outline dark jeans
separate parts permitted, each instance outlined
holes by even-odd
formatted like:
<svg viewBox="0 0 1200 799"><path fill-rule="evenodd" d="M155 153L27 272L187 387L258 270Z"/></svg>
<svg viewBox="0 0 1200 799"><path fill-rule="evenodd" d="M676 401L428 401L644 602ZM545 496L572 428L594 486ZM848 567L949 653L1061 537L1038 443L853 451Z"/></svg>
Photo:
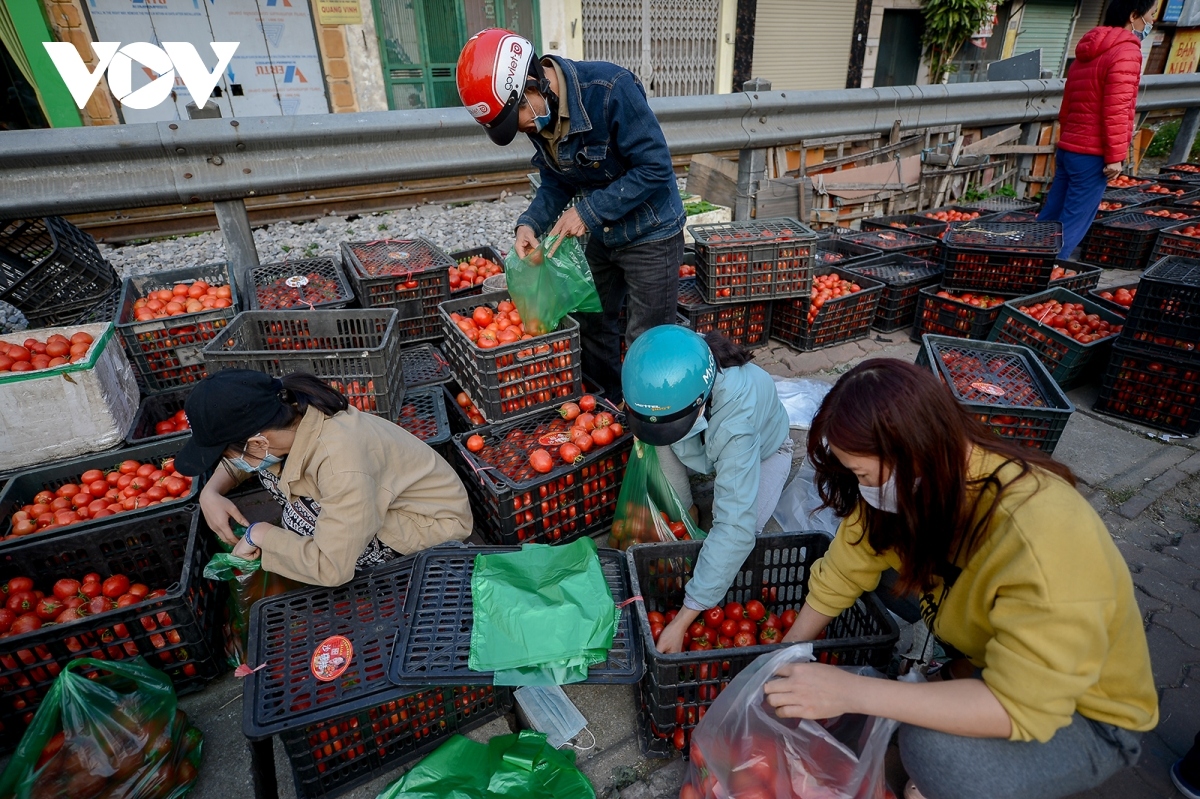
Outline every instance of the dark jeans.
<svg viewBox="0 0 1200 799"><path fill-rule="evenodd" d="M1107 179L1103 176L1104 160L1101 156L1079 154L1059 149L1056 154L1056 171L1042 211L1038 215L1038 220L1061 221L1063 238L1059 258L1068 259L1076 247L1084 238L1094 218L1107 186Z"/></svg>
<svg viewBox="0 0 1200 799"><path fill-rule="evenodd" d="M630 345L649 328L675 322L677 312L678 271L684 256L683 233L669 238L616 250L606 247L598 236L590 236L585 252L604 311L597 314L577 314L581 329L582 363L584 373L597 382L611 402L618 403L622 400L619 315L624 302L627 311L626 344Z"/></svg>

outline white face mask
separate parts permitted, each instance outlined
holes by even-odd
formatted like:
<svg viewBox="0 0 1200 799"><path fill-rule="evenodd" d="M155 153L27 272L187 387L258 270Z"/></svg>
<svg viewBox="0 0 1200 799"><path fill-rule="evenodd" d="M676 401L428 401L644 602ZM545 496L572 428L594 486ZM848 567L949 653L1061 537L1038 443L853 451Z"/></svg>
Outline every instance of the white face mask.
<svg viewBox="0 0 1200 799"><path fill-rule="evenodd" d="M863 500L873 507L881 511L889 513L898 513L898 506L896 492L896 476L894 471L888 480L881 486L875 487L859 484L858 488Z"/></svg>

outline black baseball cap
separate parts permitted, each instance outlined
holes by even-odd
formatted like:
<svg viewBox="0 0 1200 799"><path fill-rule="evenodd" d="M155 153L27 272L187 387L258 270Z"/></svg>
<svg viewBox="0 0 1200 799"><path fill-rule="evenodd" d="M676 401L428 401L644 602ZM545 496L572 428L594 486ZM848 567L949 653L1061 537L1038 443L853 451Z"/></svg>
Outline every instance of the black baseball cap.
<svg viewBox="0 0 1200 799"><path fill-rule="evenodd" d="M258 433L277 416L284 406L282 381L262 372L243 369L225 369L201 380L191 392L185 402L185 410L191 429L191 436L175 458L175 469L182 474L192 476L203 474L214 467L230 444L242 442Z"/></svg>

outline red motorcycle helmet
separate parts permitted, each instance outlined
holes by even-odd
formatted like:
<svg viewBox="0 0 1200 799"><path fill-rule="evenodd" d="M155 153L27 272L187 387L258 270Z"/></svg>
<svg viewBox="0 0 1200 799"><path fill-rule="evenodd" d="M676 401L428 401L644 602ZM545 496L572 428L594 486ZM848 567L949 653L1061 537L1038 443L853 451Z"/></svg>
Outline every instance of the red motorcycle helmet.
<svg viewBox="0 0 1200 799"><path fill-rule="evenodd" d="M532 43L527 39L509 30L494 28L481 31L470 38L460 53L456 74L457 89L463 106L482 125L493 142L502 146L511 143L518 130L518 105L529 83L544 94L549 94L549 86Z"/></svg>

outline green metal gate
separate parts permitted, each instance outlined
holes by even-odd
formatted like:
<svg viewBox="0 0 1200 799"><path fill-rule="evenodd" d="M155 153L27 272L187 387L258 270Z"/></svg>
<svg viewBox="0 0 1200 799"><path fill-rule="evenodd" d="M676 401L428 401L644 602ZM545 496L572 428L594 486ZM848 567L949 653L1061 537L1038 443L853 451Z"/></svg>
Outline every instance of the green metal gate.
<svg viewBox="0 0 1200 799"><path fill-rule="evenodd" d="M469 36L487 27L506 27L528 37L540 51L539 22L537 0L373 0L373 4L389 108L396 110L431 107L447 107L460 105L455 83L455 70L459 52Z"/></svg>

